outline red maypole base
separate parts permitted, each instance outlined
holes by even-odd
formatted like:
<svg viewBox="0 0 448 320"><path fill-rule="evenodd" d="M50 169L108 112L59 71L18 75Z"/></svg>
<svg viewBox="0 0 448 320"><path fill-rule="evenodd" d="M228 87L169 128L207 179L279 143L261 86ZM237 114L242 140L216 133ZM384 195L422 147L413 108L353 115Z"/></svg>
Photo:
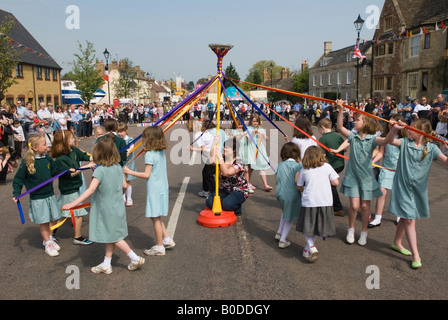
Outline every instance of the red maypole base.
<svg viewBox="0 0 448 320"><path fill-rule="evenodd" d="M215 215L211 209L207 208L200 212L198 219L198 223L202 226L210 228L216 228L223 227L221 228L227 227L232 225L236 223L237 218L233 211L232 212L224 211L221 212L220 215Z"/></svg>

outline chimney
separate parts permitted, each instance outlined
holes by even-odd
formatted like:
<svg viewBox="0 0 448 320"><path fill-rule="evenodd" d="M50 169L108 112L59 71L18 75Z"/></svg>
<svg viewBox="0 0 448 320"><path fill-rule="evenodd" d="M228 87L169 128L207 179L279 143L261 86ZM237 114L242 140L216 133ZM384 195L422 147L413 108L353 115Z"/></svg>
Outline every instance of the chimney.
<svg viewBox="0 0 448 320"><path fill-rule="evenodd" d="M324 55L325 55L329 54L332 50L332 42L330 41L326 42L324 42Z"/></svg>
<svg viewBox="0 0 448 320"><path fill-rule="evenodd" d="M305 60L303 60L302 63L301 68L301 72L304 72L308 67L307 61Z"/></svg>
<svg viewBox="0 0 448 320"><path fill-rule="evenodd" d="M285 79L289 77L288 70L286 68L282 68L281 73L281 79Z"/></svg>

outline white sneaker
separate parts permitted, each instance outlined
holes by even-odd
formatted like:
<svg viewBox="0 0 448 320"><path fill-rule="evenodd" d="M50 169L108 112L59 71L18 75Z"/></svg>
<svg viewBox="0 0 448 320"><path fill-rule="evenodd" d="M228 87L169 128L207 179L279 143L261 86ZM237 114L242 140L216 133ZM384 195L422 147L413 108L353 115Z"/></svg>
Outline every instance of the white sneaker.
<svg viewBox="0 0 448 320"><path fill-rule="evenodd" d="M139 257L139 259L137 263L135 263L131 262L127 267L128 270L131 271L135 271L137 268L145 263L145 259L143 257Z"/></svg>
<svg viewBox="0 0 448 320"><path fill-rule="evenodd" d="M353 228L349 228L347 232L346 240L348 242L346 243L353 244L355 240L354 234L354 230Z"/></svg>
<svg viewBox="0 0 448 320"><path fill-rule="evenodd" d="M367 234L369 233L365 232L362 232L361 231L360 236L358 240L358 244L362 246L366 245L367 241Z"/></svg>
<svg viewBox="0 0 448 320"><path fill-rule="evenodd" d="M198 195L202 197L208 198L211 194L210 192L205 191L202 191L198 192Z"/></svg>
<svg viewBox="0 0 448 320"><path fill-rule="evenodd" d="M53 257L58 256L59 254L58 250L55 247L55 243L52 241L48 241L48 242L45 246L45 253L50 256Z"/></svg>
<svg viewBox="0 0 448 320"><path fill-rule="evenodd" d="M281 236L281 234L280 233L276 233L275 238L276 240L280 240Z"/></svg>
<svg viewBox="0 0 448 320"><path fill-rule="evenodd" d="M174 247L175 246L175 242L171 239L172 240L168 243L163 243L163 246L166 248L164 249L169 249Z"/></svg>
<svg viewBox="0 0 448 320"><path fill-rule="evenodd" d="M304 249L302 255L303 257L308 259L310 257L310 253L309 250Z"/></svg>
<svg viewBox="0 0 448 320"><path fill-rule="evenodd" d="M145 250L144 249L144 254L150 256L162 256L166 254L165 248L161 249L157 247L159 246L153 246L152 248Z"/></svg>
<svg viewBox="0 0 448 320"><path fill-rule="evenodd" d="M62 250L61 249L57 242L56 238L52 235L50 237L50 241L52 241L54 245L54 248L58 251ZM44 239L42 245L45 246L46 246L45 241Z"/></svg>
<svg viewBox="0 0 448 320"><path fill-rule="evenodd" d="M91 272L96 274L103 273L108 274L108 275L112 273L112 267L110 266L107 268L106 268L101 264L97 266L91 268Z"/></svg>
<svg viewBox="0 0 448 320"><path fill-rule="evenodd" d="M252 194L254 193L254 190L253 189L249 187L248 190L249 193Z"/></svg>
<svg viewBox="0 0 448 320"><path fill-rule="evenodd" d="M316 247L314 246L312 247L310 247L309 254L309 262L311 263L315 263L313 262L317 261L318 257L318 251Z"/></svg>
<svg viewBox="0 0 448 320"><path fill-rule="evenodd" d="M133 206L133 200L131 199L126 201L126 206L129 207Z"/></svg>
<svg viewBox="0 0 448 320"><path fill-rule="evenodd" d="M282 249L289 247L291 244L291 242L287 240L286 241L282 242L284 241L279 241L278 247Z"/></svg>

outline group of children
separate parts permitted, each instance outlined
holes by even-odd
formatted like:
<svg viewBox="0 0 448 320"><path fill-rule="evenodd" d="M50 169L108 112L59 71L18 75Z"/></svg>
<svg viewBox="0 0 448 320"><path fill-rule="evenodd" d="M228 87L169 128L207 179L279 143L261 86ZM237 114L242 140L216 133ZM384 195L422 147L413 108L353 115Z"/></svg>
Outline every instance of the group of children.
<svg viewBox="0 0 448 320"><path fill-rule="evenodd" d="M370 217L370 207L373 200L377 199L377 214L370 227L379 225L387 191L392 190L389 208L389 212L399 218L395 235L390 248L404 255L412 257L411 267L415 269L420 268L422 264L418 249L415 224L417 218L429 217L429 211L427 191L428 175L432 162L436 159L448 166L448 159L431 140L432 130L430 121L422 119L414 121L409 129L399 116L392 118L382 136L378 134L382 129L377 120L361 113L355 114L354 129L349 130L343 126L343 100L336 100L339 111L337 122L337 130L341 136L347 140L343 142L337 133L331 132L331 123L326 123L325 119L320 121L318 127L323 135L319 142L326 148L317 147L317 141L309 131L301 145L291 142L284 145L281 151L282 162L278 165L277 176L277 198L282 208L282 216L279 228L275 238L279 240L279 247L284 248L290 245L286 238L293 221L297 220L297 230L303 233L307 243L302 254L312 262L317 260L318 252L314 244L317 236L327 237L335 234L334 215L338 215L334 208L339 207L339 199L334 190L337 185L341 184L340 191L349 199L347 243L352 244L355 240L355 223L358 210L361 210L362 225L358 241L359 245L366 246ZM344 177L340 183L338 173L344 169L343 156L337 154L349 146L350 152ZM374 173L372 163L383 157L383 164L377 180ZM405 235L411 250L406 249L402 242ZM373 155L379 148L380 156ZM295 192L295 187L303 193Z"/></svg>
<svg viewBox="0 0 448 320"><path fill-rule="evenodd" d="M23 187L29 190L59 175L59 195L56 199L52 181L30 193L29 210L29 219L39 225L45 251L50 256L58 256L61 249L54 236L56 224L60 225L63 218L73 216L75 233L73 244L88 245L94 242L106 244L104 262L90 269L94 273L103 273L108 274L112 273L111 261L115 246L123 251L131 260L127 268L131 271L135 270L145 263L145 259L134 252L125 240L128 234L126 218L126 206L133 206L131 181L136 178L147 179L147 196L145 216L152 219L156 238L156 245L143 252L147 255L165 255L165 249L174 247L175 243L168 235L164 224L161 218L168 215L169 192L165 153L167 143L162 129L157 126L145 128L142 137L143 151L145 151L145 172L135 172L135 162L128 163L134 159L131 143L134 139L127 136L127 127L113 119L108 119L103 128L98 126L95 132L97 138L92 156L76 147L76 136L69 130L56 131L50 152L44 135L31 135L27 142L26 156L22 161L13 180L13 201L17 202ZM88 212L80 204L90 198L89 239L84 238L81 233L82 219ZM94 169L89 187L85 188L82 170Z"/></svg>
<svg viewBox="0 0 448 320"><path fill-rule="evenodd" d="M317 260L318 252L315 243L318 236L328 237L335 234L334 215L344 215L337 188L349 199L347 243L352 244L355 240L355 224L357 212L361 209L362 224L358 245L366 245L369 224L379 225L387 190L392 190L389 212L400 218L391 248L404 255L412 255L412 268L421 268L421 260L417 246L415 226L416 219L429 216L427 193L428 174L432 161L437 159L448 166L448 159L428 137L408 129L399 118L392 119L382 136L377 134L381 129L377 120L359 113L355 117L353 131L343 127L343 100L337 100L338 113L337 126L338 134L332 132L331 120L322 119L318 126L321 136L319 143L313 135L310 124L297 118L293 139L282 147L280 155L282 160L276 171L277 183L276 196L283 210L276 237L279 241L279 248L286 248L290 245L287 236L295 220L297 230L304 234L306 242L303 254L311 263ZM75 226L74 244L87 245L95 242L107 244L104 261L90 270L95 273L112 273L111 258L116 246L131 258L128 270L135 270L145 263L145 259L137 255L127 244L126 206L133 206L131 181L137 178L147 179L147 194L145 216L152 219L157 244L143 252L147 255L164 255L167 249L175 246L161 218L168 215L169 191L165 150L168 146L163 130L158 126L147 127L142 135L145 169L138 173L135 167L132 137L127 136L127 126L109 118L103 127L96 127L95 134L97 138L93 154L90 155L76 147L76 137L68 130L56 131L49 156L46 138L40 134L29 137L25 159L21 163L13 181L14 202L24 186L28 190L66 171L59 179L59 197L55 197L52 182L30 193L29 214L31 220L39 225L46 253L51 256L57 256L60 248L54 237L52 227L64 217L69 217L73 211ZM250 183L253 170L260 170L265 192L270 190L264 171L270 167L264 143L268 139L258 114L254 113L250 118L247 130L236 124L230 134L240 142L238 155L245 165L245 176L251 193L256 188ZM227 136L208 126L213 124L204 121L204 127L194 140L201 140L200 151L210 151L204 141L213 140L217 134L225 141ZM91 201L88 240L81 235L82 218L88 211L77 206L90 197ZM204 192L211 193L213 186L212 169L203 168ZM431 124L425 120L417 120L410 126L429 135L432 131ZM82 171L86 169L95 169L90 184L84 192ZM350 154L343 180L339 182L339 174L344 168L343 149L349 146ZM383 166L377 180L372 169L372 162L383 157ZM377 214L374 221L370 221L370 203L377 198ZM402 240L405 234L411 250L404 248ZM379 149L380 156L373 155Z"/></svg>

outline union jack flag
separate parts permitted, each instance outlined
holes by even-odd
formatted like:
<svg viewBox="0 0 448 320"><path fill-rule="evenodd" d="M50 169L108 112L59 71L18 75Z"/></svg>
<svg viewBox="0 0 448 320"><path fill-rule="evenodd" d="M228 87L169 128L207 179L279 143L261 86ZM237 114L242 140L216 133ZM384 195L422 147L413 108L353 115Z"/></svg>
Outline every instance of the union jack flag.
<svg viewBox="0 0 448 320"><path fill-rule="evenodd" d="M361 59L361 61L365 58L367 57L365 56L361 53L361 51L359 46L360 44L360 40L358 39L356 44L355 47L353 58L356 59Z"/></svg>

